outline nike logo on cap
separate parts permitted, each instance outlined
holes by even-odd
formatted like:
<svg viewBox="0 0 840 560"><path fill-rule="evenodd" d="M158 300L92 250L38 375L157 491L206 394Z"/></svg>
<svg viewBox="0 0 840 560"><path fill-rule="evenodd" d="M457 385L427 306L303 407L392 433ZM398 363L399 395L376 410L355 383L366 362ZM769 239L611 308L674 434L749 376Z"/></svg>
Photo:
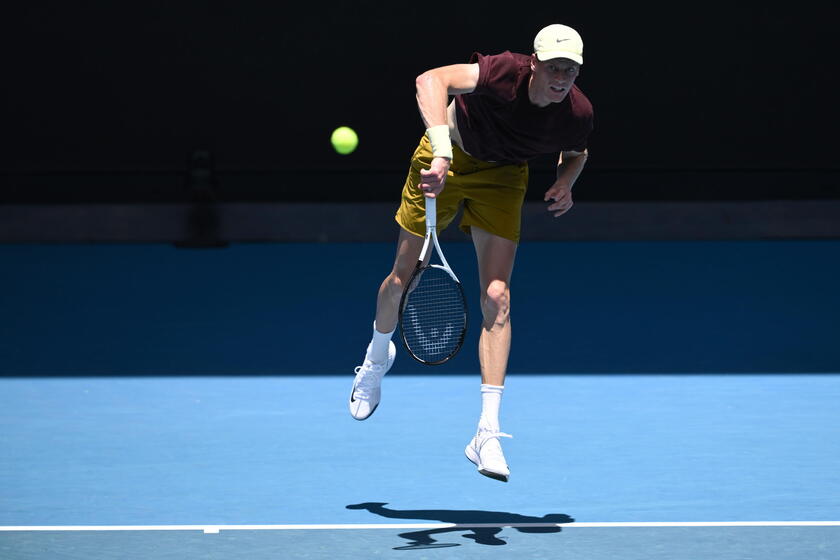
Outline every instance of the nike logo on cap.
<svg viewBox="0 0 840 560"><path fill-rule="evenodd" d="M570 40L567 38L562 39L558 38L557 40L556 38L556 42L562 42Z"/></svg>

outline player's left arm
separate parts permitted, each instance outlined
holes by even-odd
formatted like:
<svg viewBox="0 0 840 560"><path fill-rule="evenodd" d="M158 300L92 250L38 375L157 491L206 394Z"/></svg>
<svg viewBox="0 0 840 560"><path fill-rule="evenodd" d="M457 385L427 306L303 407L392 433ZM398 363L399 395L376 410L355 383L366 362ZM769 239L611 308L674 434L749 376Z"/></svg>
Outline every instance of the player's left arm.
<svg viewBox="0 0 840 560"><path fill-rule="evenodd" d="M559 217L568 211L573 206L572 193L572 188L583 169L588 156L588 150L584 149L582 152L574 151L562 151L558 161L555 183L545 192L544 201L553 203L548 206L547 210L554 213L554 217Z"/></svg>

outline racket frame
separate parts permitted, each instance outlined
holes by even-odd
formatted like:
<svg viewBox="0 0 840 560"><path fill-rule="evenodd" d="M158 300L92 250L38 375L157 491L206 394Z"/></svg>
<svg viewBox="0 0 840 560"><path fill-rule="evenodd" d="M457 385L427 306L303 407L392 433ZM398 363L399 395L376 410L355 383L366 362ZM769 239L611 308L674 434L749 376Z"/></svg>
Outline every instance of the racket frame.
<svg viewBox="0 0 840 560"><path fill-rule="evenodd" d="M426 227L426 233L424 243L415 268L402 294L399 306L399 320L402 342L410 356L421 363L428 365L439 365L448 361L457 354L463 345L468 324L468 317L466 299L462 284L450 267L440 247L436 230L436 198L425 197ZM413 291L411 288L418 276L427 268L436 268L444 271L454 280L459 290L464 306L464 325L456 349L441 360L433 361L427 361L416 356L407 343L403 326L403 314L408 296ZM430 249L433 247L441 261L440 265L431 263L431 254Z"/></svg>

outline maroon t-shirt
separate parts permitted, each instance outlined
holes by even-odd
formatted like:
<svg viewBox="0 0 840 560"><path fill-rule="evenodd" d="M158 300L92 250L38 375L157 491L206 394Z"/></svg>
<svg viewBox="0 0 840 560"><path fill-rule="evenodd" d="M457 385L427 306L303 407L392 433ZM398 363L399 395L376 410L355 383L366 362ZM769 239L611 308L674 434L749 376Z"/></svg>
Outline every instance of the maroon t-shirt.
<svg viewBox="0 0 840 560"><path fill-rule="evenodd" d="M479 76L477 86L473 92L456 96L456 118L464 149L474 157L487 161L521 163L540 155L570 151L583 151L587 145L587 138L593 127L593 111L591 103L575 84L564 100L541 108L531 103L528 94L528 85L531 74L530 56L506 51L497 55L473 54L469 62L479 64Z"/></svg>

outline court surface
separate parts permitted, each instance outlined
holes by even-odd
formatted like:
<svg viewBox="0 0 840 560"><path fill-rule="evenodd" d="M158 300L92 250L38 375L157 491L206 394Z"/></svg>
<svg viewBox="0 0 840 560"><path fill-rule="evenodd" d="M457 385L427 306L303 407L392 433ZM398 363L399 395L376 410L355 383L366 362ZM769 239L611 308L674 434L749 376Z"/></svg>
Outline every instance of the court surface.
<svg viewBox="0 0 840 560"><path fill-rule="evenodd" d="M514 294L515 345L502 408L502 428L515 438L503 441L513 475L506 485L478 475L463 454L481 406L472 343L451 363L434 369L412 364L403 352L383 387L383 402L371 420L357 423L345 409L353 373L370 332L371 297L393 254L391 245L237 245L221 251L181 251L165 246L0 246L4 262L0 394L0 558L339 558L343 557L661 559L731 558L832 559L840 557L840 380L837 344L837 242L754 242L750 243L625 243L535 244L520 251ZM466 284L471 278L470 247L453 243L446 255ZM343 265L338 283L333 272L341 257L364 263L360 273Z"/></svg>

